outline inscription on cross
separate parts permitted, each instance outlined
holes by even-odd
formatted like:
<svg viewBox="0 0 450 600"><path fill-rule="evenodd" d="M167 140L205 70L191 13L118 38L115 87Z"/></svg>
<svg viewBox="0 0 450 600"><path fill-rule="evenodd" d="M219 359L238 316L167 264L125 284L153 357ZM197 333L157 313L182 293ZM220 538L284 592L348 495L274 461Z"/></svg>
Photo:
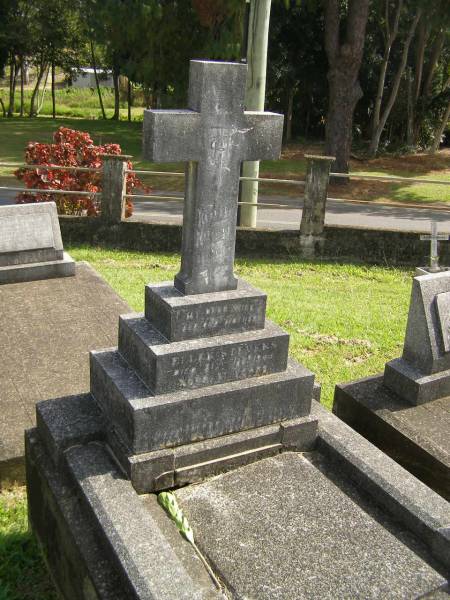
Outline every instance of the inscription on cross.
<svg viewBox="0 0 450 600"><path fill-rule="evenodd" d="M449 240L449 236L444 234L438 234L437 227L437 223L433 221L431 223L431 235L421 235L420 238L423 241L431 241L430 264L429 272L439 272L440 270L439 264L438 241L445 241Z"/></svg>
<svg viewBox="0 0 450 600"><path fill-rule="evenodd" d="M237 280L233 274L240 167L240 162L279 158L281 150L283 116L275 113L244 111L244 98L246 82L247 64L195 60L190 62L188 110L146 110L144 114L144 157L155 162L186 162L186 177L181 266L181 270L175 278L175 287L185 294L197 294L237 289Z"/></svg>

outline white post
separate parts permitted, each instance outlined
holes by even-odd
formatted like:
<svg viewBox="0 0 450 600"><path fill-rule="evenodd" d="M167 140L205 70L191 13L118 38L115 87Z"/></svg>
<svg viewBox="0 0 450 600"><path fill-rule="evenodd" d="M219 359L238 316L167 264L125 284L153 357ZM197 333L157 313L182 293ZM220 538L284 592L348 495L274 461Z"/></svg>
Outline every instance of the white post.
<svg viewBox="0 0 450 600"><path fill-rule="evenodd" d="M249 23L247 60L248 66L247 86L245 102L246 110L264 111L265 100L267 59L268 37L271 5L271 0L251 0ZM241 181L241 201L249 204L242 204L240 210L240 225L247 227L256 227L257 216L258 182L254 181ZM246 177L259 178L259 161L243 162L242 175Z"/></svg>

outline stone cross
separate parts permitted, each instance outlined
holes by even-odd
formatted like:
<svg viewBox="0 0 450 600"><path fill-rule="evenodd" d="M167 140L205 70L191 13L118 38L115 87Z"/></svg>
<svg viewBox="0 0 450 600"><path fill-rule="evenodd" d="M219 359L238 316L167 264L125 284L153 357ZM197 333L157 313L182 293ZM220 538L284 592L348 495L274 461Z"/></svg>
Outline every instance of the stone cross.
<svg viewBox="0 0 450 600"><path fill-rule="evenodd" d="M197 294L237 289L237 280L233 274L240 170L240 162L280 158L283 116L275 113L244 111L247 64L193 60L190 64L188 110L146 110L144 114L144 157L155 162L186 162L186 178L181 265L181 269L175 278L175 287L185 294Z"/></svg>
<svg viewBox="0 0 450 600"><path fill-rule="evenodd" d="M438 234L437 229L437 223L433 221L431 223L431 235L421 235L419 239L426 241L431 241L430 264L430 272L440 272L439 262L438 245L438 241L445 241L449 240L449 236L444 234Z"/></svg>

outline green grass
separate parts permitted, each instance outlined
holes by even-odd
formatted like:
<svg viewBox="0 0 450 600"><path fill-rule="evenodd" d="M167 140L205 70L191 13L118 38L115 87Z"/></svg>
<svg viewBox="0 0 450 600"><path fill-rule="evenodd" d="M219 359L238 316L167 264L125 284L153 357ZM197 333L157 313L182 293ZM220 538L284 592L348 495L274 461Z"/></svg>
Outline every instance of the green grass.
<svg viewBox="0 0 450 600"><path fill-rule="evenodd" d="M27 523L27 515L26 494L24 488L15 487L4 491L0 494L0 600L57 600L34 537L29 533Z"/></svg>
<svg viewBox="0 0 450 600"><path fill-rule="evenodd" d="M412 273L408 270L300 261L296 260L237 259L235 271L238 275L268 293L268 316L291 334L290 354L312 370L322 385L322 401L330 409L335 384L382 371L386 361L400 354L405 328ZM46 571L34 540L27 531L25 494L22 488L0 493L0 600L53 600ZM66 248L76 260L87 260L135 310L142 311L144 304L144 286L147 282L170 281L179 268L178 254L132 252L73 246Z"/></svg>
<svg viewBox="0 0 450 600"><path fill-rule="evenodd" d="M97 91L89 88L79 88L67 87L55 89L55 97L56 113L58 117L71 117L87 119L100 119L102 115L100 109ZM114 91L110 88L102 88L102 97L105 110L107 117L111 117L114 111ZM52 101L50 89L46 89L41 107L41 95L39 96L40 116L52 116ZM25 114L28 115L31 99L32 89L25 89L24 94L24 106ZM133 120L142 120L143 114L143 107L132 107L132 116ZM2 98L5 106L8 106L9 100L9 89L5 87L0 87L0 98ZM20 92L17 91L15 98L14 112L18 115L20 108ZM121 114L121 118L127 118L127 103L121 100L120 104Z"/></svg>

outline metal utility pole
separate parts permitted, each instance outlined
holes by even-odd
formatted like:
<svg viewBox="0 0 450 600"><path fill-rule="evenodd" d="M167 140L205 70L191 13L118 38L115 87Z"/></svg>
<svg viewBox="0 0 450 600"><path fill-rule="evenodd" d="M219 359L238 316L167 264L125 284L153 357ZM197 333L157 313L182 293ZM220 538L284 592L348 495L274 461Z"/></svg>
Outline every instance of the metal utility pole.
<svg viewBox="0 0 450 600"><path fill-rule="evenodd" d="M247 54L248 72L246 96L246 110L255 111L263 111L265 102L267 60L268 38L271 4L271 0L251 0L248 29L248 43ZM255 227L257 218L258 181L241 181L241 201L250 204L243 204L240 208L240 226ZM259 178L259 162L243 162L242 174L244 177Z"/></svg>

